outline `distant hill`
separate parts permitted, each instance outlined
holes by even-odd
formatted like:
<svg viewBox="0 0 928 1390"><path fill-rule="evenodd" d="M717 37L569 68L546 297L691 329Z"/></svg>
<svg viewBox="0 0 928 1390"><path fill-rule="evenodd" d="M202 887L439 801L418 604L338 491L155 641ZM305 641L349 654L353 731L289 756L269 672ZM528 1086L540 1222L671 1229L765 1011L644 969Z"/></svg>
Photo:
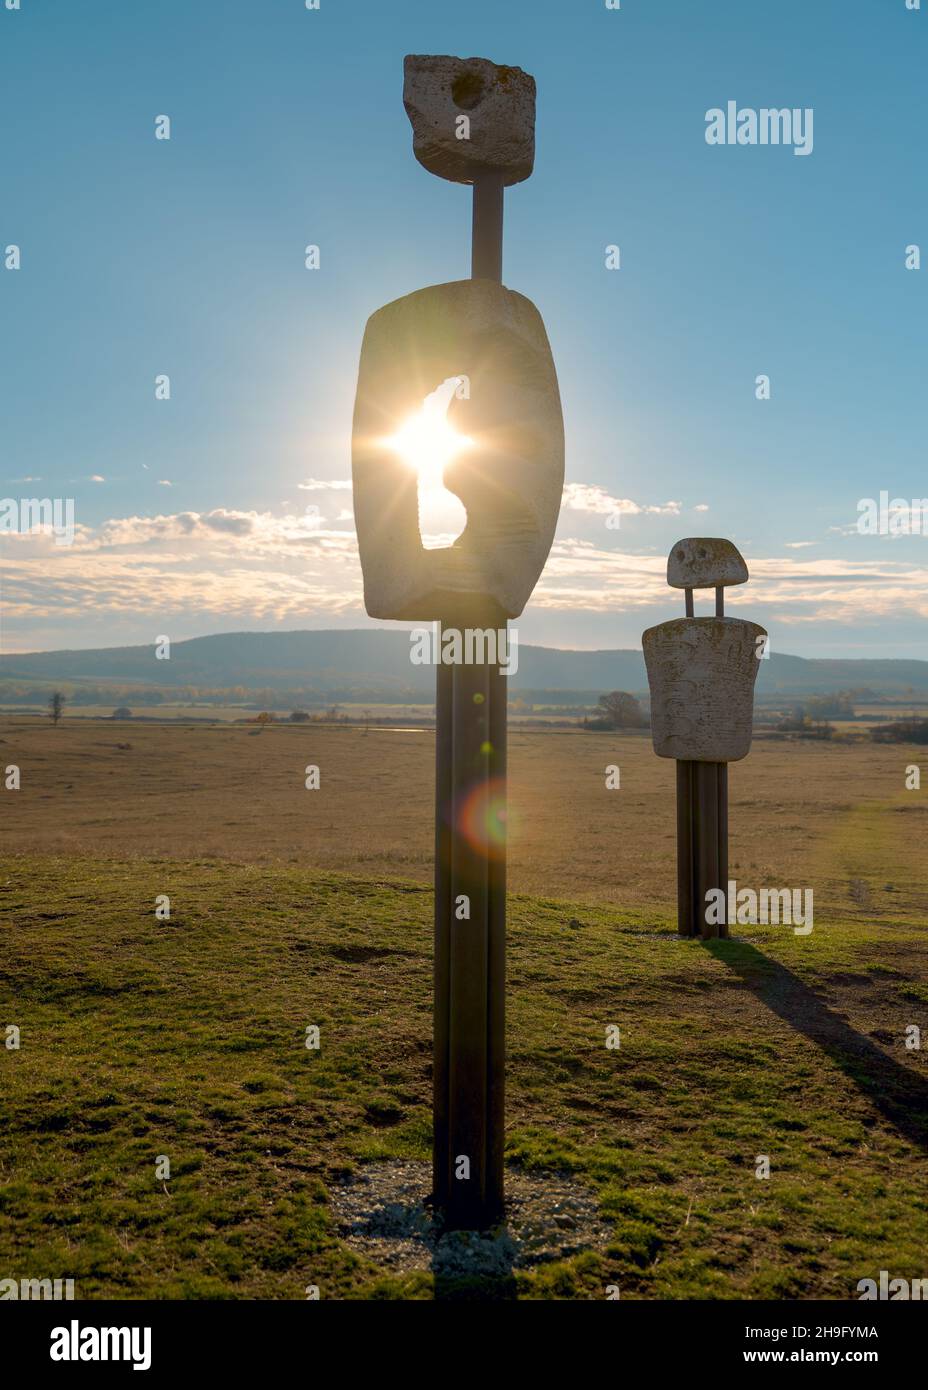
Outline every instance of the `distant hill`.
<svg viewBox="0 0 928 1390"><path fill-rule="evenodd" d="M341 631L249 632L208 636L172 643L170 660L155 660L153 645L19 654L0 657L0 681L20 685L58 681L90 686L131 685L169 689L174 686L275 691L307 690L321 700L430 700L434 689L434 670L411 664L409 634L401 629ZM647 682L642 653L634 650L578 651L520 644L518 673L509 681L512 694L556 699L562 693L569 704L615 688L645 693ZM759 695L809 695L864 688L880 695L928 692L928 660L819 660L774 653L761 663L757 687Z"/></svg>

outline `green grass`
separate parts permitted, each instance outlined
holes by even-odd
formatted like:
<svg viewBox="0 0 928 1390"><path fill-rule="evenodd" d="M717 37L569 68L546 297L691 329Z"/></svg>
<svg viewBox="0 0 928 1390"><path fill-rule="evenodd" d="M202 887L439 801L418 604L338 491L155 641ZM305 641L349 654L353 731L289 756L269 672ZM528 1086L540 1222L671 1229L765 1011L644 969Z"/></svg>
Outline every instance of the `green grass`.
<svg viewBox="0 0 928 1390"><path fill-rule="evenodd" d="M365 1161L390 1156L427 1158L430 1144L431 892L417 885L205 862L112 862L26 857L7 860L0 874L0 1025L21 1028L20 1050L0 1049L0 1277L74 1276L79 1297L300 1298L310 1282L327 1298L431 1298L431 1274L388 1277L337 1239L326 1194L331 1181ZM925 1053L905 1050L905 1027L920 1023L928 1045L923 928L905 913L871 927L863 916L800 938L781 928L741 928L750 939L706 946L677 939L670 921L544 899L510 899L507 1162L529 1169L571 1171L597 1188L614 1233L608 1249L515 1277L518 1297L603 1298L606 1284L619 1283L623 1298L849 1297L862 1277L926 1275L928 1208ZM153 903L160 892L171 895L171 922L157 922ZM303 1046L308 1024L321 1027L321 1051ZM770 1180L754 1177L757 1154L770 1156ZM154 1176L159 1154L171 1159L170 1181ZM621 1049L606 1050L606 1028L621 1028Z"/></svg>

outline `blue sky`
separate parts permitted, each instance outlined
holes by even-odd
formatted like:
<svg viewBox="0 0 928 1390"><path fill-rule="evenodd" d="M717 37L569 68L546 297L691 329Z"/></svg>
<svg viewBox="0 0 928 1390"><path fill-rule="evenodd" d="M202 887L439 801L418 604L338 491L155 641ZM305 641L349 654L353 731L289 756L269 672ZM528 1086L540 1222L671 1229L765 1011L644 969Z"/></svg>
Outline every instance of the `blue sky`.
<svg viewBox="0 0 928 1390"><path fill-rule="evenodd" d="M558 365L567 434L567 494L552 559L519 626L521 640L582 647L640 646L640 630L682 607L662 579L667 550L679 536L729 535L747 555L753 581L732 597L732 609L768 625L774 649L806 655L928 657L928 537L856 534L859 499L925 497L927 271L906 271L905 246L928 248L926 70L928 3L911 12L903 0L624 0L616 12L597 0L325 1L313 12L299 0L22 0L18 12L0 8L0 248L21 247L21 269L0 269L0 497L73 496L78 532L70 548L41 535L3 536L2 639L5 650L107 645L246 629L365 626L347 480L356 361L367 315L403 293L469 274L469 189L430 177L415 161L401 93L405 52L481 55L531 71L538 83L536 172L507 195L504 279L541 308ZM814 152L798 158L789 147L708 146L705 113L734 99L741 107L812 107ZM171 375L171 401L155 401L156 374ZM305 244L321 246L321 269L304 269ZM619 531L604 524L615 499L626 505ZM172 140L154 140L158 114L172 118ZM622 270L605 270L605 247L621 246ZM755 376L770 376L771 400L755 399Z"/></svg>

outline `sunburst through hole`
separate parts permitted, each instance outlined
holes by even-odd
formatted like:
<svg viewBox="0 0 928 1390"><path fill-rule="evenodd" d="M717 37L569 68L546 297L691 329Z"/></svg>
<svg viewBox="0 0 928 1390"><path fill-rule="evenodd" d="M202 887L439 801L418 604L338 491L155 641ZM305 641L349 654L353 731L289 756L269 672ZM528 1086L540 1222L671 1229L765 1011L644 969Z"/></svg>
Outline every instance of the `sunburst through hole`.
<svg viewBox="0 0 928 1390"><path fill-rule="evenodd" d="M459 376L447 379L425 398L420 409L406 419L396 432L381 442L397 453L417 472L420 534L425 548L437 548L450 544L463 530L467 520L464 506L444 485L444 467L460 452L475 447L472 438L455 430L447 419L447 410L462 380Z"/></svg>

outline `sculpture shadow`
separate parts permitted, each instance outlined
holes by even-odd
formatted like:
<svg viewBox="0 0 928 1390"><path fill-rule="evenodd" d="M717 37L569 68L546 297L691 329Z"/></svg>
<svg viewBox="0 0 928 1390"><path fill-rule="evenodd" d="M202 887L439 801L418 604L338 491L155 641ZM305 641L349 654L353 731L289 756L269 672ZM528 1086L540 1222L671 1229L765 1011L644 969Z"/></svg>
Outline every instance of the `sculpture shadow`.
<svg viewBox="0 0 928 1390"><path fill-rule="evenodd" d="M823 1050L859 1090L866 1099L902 1136L928 1153L928 1081L896 1061L852 1027L819 998L814 990L793 972L746 942L735 939L702 941L711 954L735 972L766 1007Z"/></svg>

